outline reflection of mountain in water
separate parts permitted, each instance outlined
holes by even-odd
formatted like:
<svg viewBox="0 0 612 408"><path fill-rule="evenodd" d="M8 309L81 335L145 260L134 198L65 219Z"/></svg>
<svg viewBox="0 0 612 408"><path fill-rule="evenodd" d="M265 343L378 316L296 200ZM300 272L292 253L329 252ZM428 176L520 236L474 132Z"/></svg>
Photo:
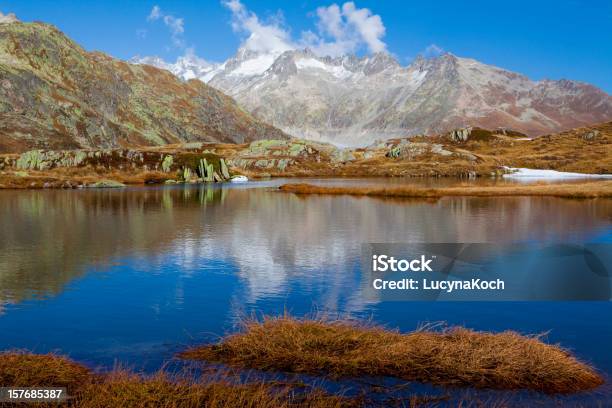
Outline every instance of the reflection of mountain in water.
<svg viewBox="0 0 612 408"><path fill-rule="evenodd" d="M130 189L125 191L44 191L2 192L0 196L0 295L3 302L18 302L28 298L58 293L70 281L96 266L104 268L120 257L147 258L149 263L172 262L180 274L196 273L202 264L220 260L232 266L246 285L247 299L253 301L270 295L282 295L292 278L300 276L303 285L325 285L324 306L334 308L340 294L346 295L345 282L357 279L360 245L364 242L501 242L536 240L584 240L611 222L612 200L573 201L550 198L461 198L443 199L435 203L387 201L365 198L319 196L305 198L259 189L221 189L211 188ZM356 309L362 301L356 292L347 299Z"/></svg>
<svg viewBox="0 0 612 408"><path fill-rule="evenodd" d="M224 190L159 190L141 189L124 191L42 191L2 192L0 203L0 222L2 229L0 236L0 293L5 301L19 301L29 297L37 297L60 292L65 284L86 271L90 267L106 267L116 258L138 254L149 254L162 251L176 239L193 214L199 214L201 207L209 203L222 202Z"/></svg>

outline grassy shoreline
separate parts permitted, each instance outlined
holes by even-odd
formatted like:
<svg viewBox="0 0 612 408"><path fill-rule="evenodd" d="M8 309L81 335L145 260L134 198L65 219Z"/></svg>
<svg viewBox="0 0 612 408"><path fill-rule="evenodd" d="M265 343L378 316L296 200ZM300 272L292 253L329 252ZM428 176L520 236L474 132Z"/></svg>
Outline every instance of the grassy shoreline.
<svg viewBox="0 0 612 408"><path fill-rule="evenodd" d="M194 347L178 355L180 359L224 364L239 370L248 369L313 375L321 379L395 378L403 382L421 382L444 387L468 387L472 389L508 390L526 390L546 394L569 394L592 390L603 384L603 379L593 367L581 362L561 347L544 343L540 337L523 336L514 332L490 333L458 328L443 330L419 330L405 334L375 326L346 321L334 321L322 319L298 319L286 316L244 322L244 329L223 339L217 344ZM351 396L329 393L321 388L296 381L278 381L267 379L244 381L241 377L221 368L208 369L203 372L188 370L175 374L162 370L150 375L137 374L121 368L99 373L65 357L54 354L32 354L20 351L0 352L0 382L3 386L26 387L66 387L70 398L60 406L98 408L110 406L135 407L294 407L328 408L376 406L375 400L363 392ZM401 396L386 395L397 406L430 407L454 397L422 395L413 390ZM475 397L459 397L460 406L481 406L506 407L507 397L482 401Z"/></svg>
<svg viewBox="0 0 612 408"><path fill-rule="evenodd" d="M278 191L303 195L342 195L397 198L439 198L453 196L491 197L516 196L540 196L570 198L612 198L612 181L605 181L590 181L578 183L566 183L550 184L538 183L526 185L482 186L467 186L432 188L426 188L409 186L387 187L371 187L366 186L344 187L321 186L304 183L285 184L279 187Z"/></svg>
<svg viewBox="0 0 612 408"><path fill-rule="evenodd" d="M161 370L153 375L143 375L119 368L107 373L96 373L84 366L65 357L51 353L38 355L17 351L0 353L0 385L16 387L66 387L69 399L60 404L29 403L22 406L58 406L80 408L130 407L137 408L152 407L193 408L201 407L216 408L249 407L276 408L292 407L331 408L357 407L357 401L339 396L328 394L319 389L310 389L306 392L293 385L261 382L241 382L222 374L216 375L203 375L200 379L186 374L170 374Z"/></svg>

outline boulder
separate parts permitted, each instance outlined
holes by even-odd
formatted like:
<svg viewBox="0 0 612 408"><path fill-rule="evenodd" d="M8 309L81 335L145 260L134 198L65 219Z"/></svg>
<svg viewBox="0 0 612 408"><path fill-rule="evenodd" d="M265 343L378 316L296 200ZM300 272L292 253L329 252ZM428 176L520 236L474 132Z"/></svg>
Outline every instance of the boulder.
<svg viewBox="0 0 612 408"><path fill-rule="evenodd" d="M120 182L113 180L103 180L87 185L88 188L117 188L126 187L126 185ZM71 188L73 186L71 186L67 188Z"/></svg>
<svg viewBox="0 0 612 408"><path fill-rule="evenodd" d="M598 130L591 130L582 135L583 140L590 141L597 139L599 137L600 133Z"/></svg>
<svg viewBox="0 0 612 408"><path fill-rule="evenodd" d="M386 154L386 157L393 158L399 158L402 152L401 146L400 145L392 147Z"/></svg>
<svg viewBox="0 0 612 408"><path fill-rule="evenodd" d="M221 157L220 162L221 174L225 180L230 179L230 175L228 167L224 159L222 158Z"/></svg>
<svg viewBox="0 0 612 408"><path fill-rule="evenodd" d="M192 171L189 167L185 167L183 170L183 180L187 182L188 181L192 178Z"/></svg>
<svg viewBox="0 0 612 408"><path fill-rule="evenodd" d="M204 181L210 182L214 182L215 180L214 176L215 174L214 167L212 163L208 163L206 167L206 178L204 178Z"/></svg>
<svg viewBox="0 0 612 408"><path fill-rule="evenodd" d="M172 155L166 155L163 160L161 166L163 172L170 172L174 160Z"/></svg>
<svg viewBox="0 0 612 408"><path fill-rule="evenodd" d="M456 142L463 142L467 141L472 131L472 127L465 127L467 128L462 128L453 130L449 132L448 137L451 141Z"/></svg>
<svg viewBox="0 0 612 408"><path fill-rule="evenodd" d="M353 161L356 159L354 155L352 150L348 149L338 149L332 154L331 159L333 163L343 163Z"/></svg>

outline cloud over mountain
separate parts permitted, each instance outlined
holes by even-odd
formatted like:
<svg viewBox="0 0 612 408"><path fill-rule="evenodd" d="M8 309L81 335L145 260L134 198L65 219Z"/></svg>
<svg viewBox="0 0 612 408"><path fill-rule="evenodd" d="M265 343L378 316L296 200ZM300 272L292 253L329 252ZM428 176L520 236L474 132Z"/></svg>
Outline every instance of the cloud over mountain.
<svg viewBox="0 0 612 408"><path fill-rule="evenodd" d="M373 53L385 51L386 45L383 40L386 30L380 16L373 14L368 8L358 8L354 2L346 2L341 6L334 4L317 8L316 15L315 31L309 30L302 32L300 38L296 39L292 37L290 28L283 25L282 16L279 12L275 18L264 21L251 11L239 0L228 0L223 3L232 13L232 27L235 32L246 35L242 45L246 49L257 52L283 52L289 50L308 48L312 49L315 54L322 56L328 55L334 56L366 50Z"/></svg>
<svg viewBox="0 0 612 408"><path fill-rule="evenodd" d="M279 21L262 22L256 14L250 11L238 0L230 0L223 3L232 13L232 28L237 33L246 33L247 37L243 46L250 50L258 52L281 52L296 48L291 40L289 31L282 27Z"/></svg>
<svg viewBox="0 0 612 408"><path fill-rule="evenodd" d="M184 19L170 14L164 13L158 5L154 5L152 9L147 18L147 21L152 22L160 20L167 26L171 34L172 41L174 46L178 48L184 48L185 46L183 37L184 31Z"/></svg>

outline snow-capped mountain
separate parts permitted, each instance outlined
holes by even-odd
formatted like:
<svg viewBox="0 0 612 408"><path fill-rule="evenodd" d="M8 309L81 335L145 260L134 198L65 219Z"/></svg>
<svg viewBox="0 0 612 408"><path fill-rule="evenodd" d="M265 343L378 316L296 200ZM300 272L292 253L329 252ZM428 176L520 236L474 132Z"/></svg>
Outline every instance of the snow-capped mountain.
<svg viewBox="0 0 612 408"><path fill-rule="evenodd" d="M218 67L218 64L212 64L207 61L192 54L189 54L178 58L174 64L168 63L161 58L156 56L150 57L134 57L129 62L137 64L146 64L170 71L176 76L185 80L198 79L207 82L212 78L207 76Z"/></svg>
<svg viewBox="0 0 612 408"><path fill-rule="evenodd" d="M309 50L291 50L280 53L259 53L241 47L235 57L219 65L204 64L198 68L196 60L187 62L180 59L172 66L158 59L141 59L137 61L167 69L186 79L196 77L232 96L245 108L260 118L298 137L328 141L343 145L363 145L378 140L410 135L438 133L461 126L472 125L490 128L507 127L533 135L558 131L612 119L612 96L590 85L573 81L533 81L522 75L466 58L461 58L448 53L432 58L418 58L404 68L390 54L380 53L361 58L350 55L334 58L317 56Z"/></svg>

